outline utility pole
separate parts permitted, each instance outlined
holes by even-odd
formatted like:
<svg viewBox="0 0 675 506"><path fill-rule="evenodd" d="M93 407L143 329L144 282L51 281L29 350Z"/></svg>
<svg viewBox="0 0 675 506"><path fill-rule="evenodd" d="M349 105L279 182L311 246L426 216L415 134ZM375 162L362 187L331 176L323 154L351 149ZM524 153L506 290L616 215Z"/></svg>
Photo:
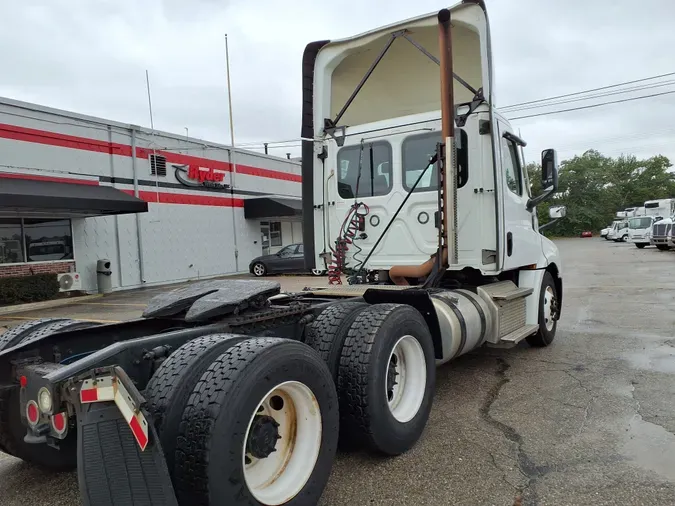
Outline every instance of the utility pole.
<svg viewBox="0 0 675 506"><path fill-rule="evenodd" d="M230 182L230 189L232 201L234 201L234 193L236 170L236 162L235 139L233 119L232 97L231 90L229 51L228 37L225 33L226 66L227 76L228 100L231 143L230 156L230 160L232 167ZM233 236L234 245L235 267L235 271L239 272L238 256L237 235L236 220L235 213L237 212L236 208L232 207L232 214Z"/></svg>

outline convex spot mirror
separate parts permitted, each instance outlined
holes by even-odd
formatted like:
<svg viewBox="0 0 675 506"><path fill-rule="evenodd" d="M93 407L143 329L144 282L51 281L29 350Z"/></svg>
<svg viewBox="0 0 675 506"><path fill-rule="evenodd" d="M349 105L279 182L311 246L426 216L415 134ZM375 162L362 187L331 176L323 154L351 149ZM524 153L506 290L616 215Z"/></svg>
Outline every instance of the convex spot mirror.
<svg viewBox="0 0 675 506"><path fill-rule="evenodd" d="M549 218L552 219L557 219L564 218L566 215L566 206L555 206L557 207L553 207L549 208Z"/></svg>

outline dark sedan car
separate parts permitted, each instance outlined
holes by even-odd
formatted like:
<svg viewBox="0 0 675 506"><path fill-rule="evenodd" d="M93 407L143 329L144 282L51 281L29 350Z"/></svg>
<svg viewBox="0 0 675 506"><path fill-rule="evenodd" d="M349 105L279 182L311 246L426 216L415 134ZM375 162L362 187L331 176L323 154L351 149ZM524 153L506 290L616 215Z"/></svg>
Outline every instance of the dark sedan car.
<svg viewBox="0 0 675 506"><path fill-rule="evenodd" d="M249 265L249 272L258 277L264 276L268 274L287 273L306 273L304 262L304 251L303 244L292 244L283 248L276 253L262 256L253 259ZM313 270L311 274L318 275L324 274L323 272Z"/></svg>

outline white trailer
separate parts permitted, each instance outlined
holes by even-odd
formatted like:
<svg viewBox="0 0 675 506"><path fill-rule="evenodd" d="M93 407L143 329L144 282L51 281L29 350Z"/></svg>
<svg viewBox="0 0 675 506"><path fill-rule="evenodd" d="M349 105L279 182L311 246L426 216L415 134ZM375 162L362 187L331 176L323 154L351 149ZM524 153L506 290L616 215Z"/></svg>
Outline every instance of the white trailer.
<svg viewBox="0 0 675 506"><path fill-rule="evenodd" d="M644 203L644 206L646 211L646 215L650 216L667 217L675 214L675 198L669 198L667 199L663 199L649 200Z"/></svg>

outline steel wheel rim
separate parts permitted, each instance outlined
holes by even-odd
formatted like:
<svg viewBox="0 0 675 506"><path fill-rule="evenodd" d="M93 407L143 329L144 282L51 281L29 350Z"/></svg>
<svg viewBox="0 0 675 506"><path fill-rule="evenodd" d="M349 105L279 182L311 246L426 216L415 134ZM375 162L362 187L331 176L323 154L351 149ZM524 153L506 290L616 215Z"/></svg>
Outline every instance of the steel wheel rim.
<svg viewBox="0 0 675 506"><path fill-rule="evenodd" d="M551 286L547 286L544 295L544 317L546 329L550 332L553 328L555 323L553 316L553 309L552 311L555 295L554 291Z"/></svg>
<svg viewBox="0 0 675 506"><path fill-rule="evenodd" d="M275 506L287 503L303 489L311 476L320 452L322 436L321 412L317 399L309 387L297 381L289 381L278 385L268 392L253 412L246 431L242 455L243 474L249 491L257 501L266 506ZM274 451L264 458L256 458L250 451L249 444L255 420L261 417L273 418L278 425L277 429L279 437L276 441Z"/></svg>
<svg viewBox="0 0 675 506"><path fill-rule="evenodd" d="M260 276L264 275L264 266L261 264L256 264L253 269L255 274L258 276Z"/></svg>
<svg viewBox="0 0 675 506"><path fill-rule="evenodd" d="M323 274L323 270L313 268L311 271L314 276L321 276Z"/></svg>
<svg viewBox="0 0 675 506"><path fill-rule="evenodd" d="M410 335L405 335L398 340L394 346L387 362L387 380L385 384L385 393L390 411L396 420L402 423L408 422L416 416L422 404L426 387L427 372L426 367L426 359L421 345L417 339ZM395 383L389 381L391 366L394 361L396 372Z"/></svg>

